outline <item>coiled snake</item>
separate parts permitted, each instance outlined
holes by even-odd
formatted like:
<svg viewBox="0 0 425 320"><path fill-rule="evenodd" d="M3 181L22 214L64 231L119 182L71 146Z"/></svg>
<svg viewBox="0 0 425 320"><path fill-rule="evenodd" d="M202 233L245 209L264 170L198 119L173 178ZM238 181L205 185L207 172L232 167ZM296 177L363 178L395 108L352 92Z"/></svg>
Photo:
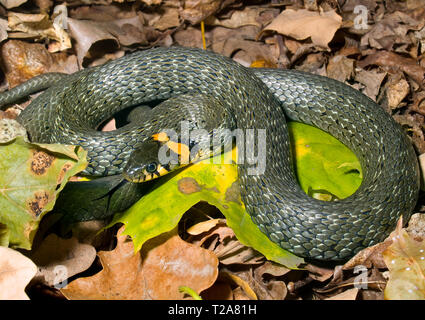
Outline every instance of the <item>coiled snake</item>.
<svg viewBox="0 0 425 320"><path fill-rule="evenodd" d="M419 188L419 178L417 160L410 142L398 124L379 106L361 93L340 82L320 76L290 70L248 69L223 56L211 52L186 48L157 48L131 54L101 66L86 69L69 76L47 75L35 78L1 95L0 104L6 104L37 90L49 87L22 112L18 120L25 126L33 142L79 144L88 151L89 163L86 173L92 175L113 175L121 172L131 153L162 128L178 128L180 120L190 115L185 102L205 96L210 103L206 103L206 122L213 120L207 114L217 103L227 113L222 121L243 129L266 129L265 170L263 174L248 174L251 164L246 162L238 166L242 200L254 222L274 242L298 255L323 260L336 260L348 258L363 248L384 240L400 215L410 216L416 202ZM326 202L311 198L301 190L294 175L285 116L290 119L313 125L330 133L354 151L361 163L364 178L360 187L352 196L338 201ZM100 132L95 129L100 123L122 109L154 100L164 100L171 98L178 99L171 104L166 102L143 123L133 123L111 132Z"/></svg>

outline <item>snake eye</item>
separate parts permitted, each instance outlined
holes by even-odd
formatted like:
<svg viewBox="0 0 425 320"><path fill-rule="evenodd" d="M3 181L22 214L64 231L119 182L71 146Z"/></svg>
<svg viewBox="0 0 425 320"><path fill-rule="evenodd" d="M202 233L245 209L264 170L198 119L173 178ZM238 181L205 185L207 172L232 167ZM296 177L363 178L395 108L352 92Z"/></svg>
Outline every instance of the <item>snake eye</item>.
<svg viewBox="0 0 425 320"><path fill-rule="evenodd" d="M150 163L146 166L146 170L148 173L152 173L156 172L157 168L157 163L153 162L151 163Z"/></svg>

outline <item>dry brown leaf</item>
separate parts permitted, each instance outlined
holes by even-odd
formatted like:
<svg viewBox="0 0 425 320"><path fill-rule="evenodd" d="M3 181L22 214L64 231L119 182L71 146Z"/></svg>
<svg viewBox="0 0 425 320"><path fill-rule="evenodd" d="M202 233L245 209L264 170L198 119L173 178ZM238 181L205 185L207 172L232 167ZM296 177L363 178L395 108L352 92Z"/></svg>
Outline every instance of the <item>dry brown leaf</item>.
<svg viewBox="0 0 425 320"><path fill-rule="evenodd" d="M21 32L28 35L30 37L48 38L57 41L59 45L58 49L61 51L71 48L71 40L69 36L61 25L52 22L47 14L42 13L38 14L31 14L17 13L9 11L8 14L8 24L10 29L15 32Z"/></svg>
<svg viewBox="0 0 425 320"><path fill-rule="evenodd" d="M154 27L154 28L162 31L167 29L174 28L175 28L181 25L181 23L179 13L177 8L173 8L168 7L164 8L164 12L159 15L157 19L150 21L150 25Z"/></svg>
<svg viewBox="0 0 425 320"><path fill-rule="evenodd" d="M144 282L147 290L146 294L149 299L181 299L184 295L177 290L181 286L188 286L198 293L210 287L215 281L218 275L218 259L213 253L197 246L184 241L178 236L176 228L175 230L161 235L146 242L142 248L143 266L143 271L145 275Z"/></svg>
<svg viewBox="0 0 425 320"><path fill-rule="evenodd" d="M184 0L183 8L180 12L180 16L185 20L189 22L194 25L205 19L209 16L214 14L220 10L224 8L236 0L201 0L203 1L195 0Z"/></svg>
<svg viewBox="0 0 425 320"><path fill-rule="evenodd" d="M64 295L69 299L182 299L185 295L178 290L179 286L187 286L199 293L212 285L217 277L218 260L213 253L184 241L177 235L176 230L163 234L146 242L143 247L141 252L135 253L132 241L121 235L123 227L118 231L118 240L117 247L111 251L104 251L97 253L104 270L90 277L77 279L61 290Z"/></svg>
<svg viewBox="0 0 425 320"><path fill-rule="evenodd" d="M419 30L424 24L414 19L408 15L399 11L397 11L387 15L383 19L372 26L371 30L362 37L360 44L362 46L368 46L379 49L392 50L395 44L410 44L411 42L410 37L406 36L409 30Z"/></svg>
<svg viewBox="0 0 425 320"><path fill-rule="evenodd" d="M363 265L369 268L373 265L377 268L386 268L386 265L384 261L382 256L382 252L386 250L391 244L391 240L385 240L385 241L364 249L359 252L352 258L347 262L343 265L343 270L348 270L353 268L358 265Z"/></svg>
<svg viewBox="0 0 425 320"><path fill-rule="evenodd" d="M232 58L243 65L248 67L255 61L263 60L268 62L268 65L276 66L279 55L277 51L271 50L272 46L259 42L255 41L255 37L260 29L254 26L246 26L234 30L221 27L215 27L212 32L211 42L213 51Z"/></svg>
<svg viewBox="0 0 425 320"><path fill-rule="evenodd" d="M264 275L267 274L275 277L279 277L284 275L291 271L291 269L289 269L284 266L278 264L271 261L266 261L266 262L255 269L254 274L256 278L264 278Z"/></svg>
<svg viewBox="0 0 425 320"><path fill-rule="evenodd" d="M339 81L344 82L352 77L354 68L354 61L356 60L348 58L342 55L336 55L330 59L328 64L327 67L327 73L328 77L335 79Z"/></svg>
<svg viewBox="0 0 425 320"><path fill-rule="evenodd" d="M24 290L27 285L37 272L37 266L29 259L17 251L12 249L0 246L0 300L25 300L29 299Z"/></svg>
<svg viewBox="0 0 425 320"><path fill-rule="evenodd" d="M303 268L309 271L309 276L315 280L321 282L327 281L327 280L331 278L334 273L334 269L323 268L310 264L308 264Z"/></svg>
<svg viewBox="0 0 425 320"><path fill-rule="evenodd" d="M227 28L232 28L230 29L238 28L244 26L251 25L259 27L262 27L262 25L259 21L259 17L261 13L264 9L257 7L246 7L241 10L237 10L233 12L230 18L226 19L220 19L215 16L211 16L205 20L205 24L213 26L221 26Z"/></svg>
<svg viewBox="0 0 425 320"><path fill-rule="evenodd" d="M355 76L355 80L365 85L365 89L361 91L370 98L375 101L380 89L382 81L383 81L387 74L386 72L380 73L377 72L372 70L368 70L358 69L356 72Z"/></svg>
<svg viewBox="0 0 425 320"><path fill-rule="evenodd" d="M242 244L234 237L222 242L221 241L213 251L217 256L222 264L226 265L237 264L244 264L248 265L259 264L264 261L264 256L250 247L248 247Z"/></svg>
<svg viewBox="0 0 425 320"><path fill-rule="evenodd" d="M402 57L402 56L392 52L380 51L375 53L368 56L357 64L359 67L364 68L370 65L377 65L384 69L392 69L392 71L397 70L401 70L414 80L417 84L423 87L425 84L424 80L425 78L425 68L419 66L415 60L410 58Z"/></svg>
<svg viewBox="0 0 425 320"><path fill-rule="evenodd" d="M88 21L77 20L69 18L68 21L68 25L70 32L71 36L76 40L75 47L77 54L79 65L82 66L84 58L88 56L90 50L96 43L99 47L100 42L101 43L110 48L118 48L119 46L118 40L110 33L99 26L96 23Z"/></svg>
<svg viewBox="0 0 425 320"><path fill-rule="evenodd" d="M386 93L388 104L388 105L391 109L395 109L398 108L403 99L408 95L410 91L410 87L408 82L403 78L399 75L397 76L391 76L386 86Z"/></svg>
<svg viewBox="0 0 425 320"><path fill-rule="evenodd" d="M304 40L311 37L312 43L322 48L329 49L328 44L333 38L335 33L341 26L342 18L334 11L320 12L315 12L303 9L299 10L286 9L267 26L262 32L269 31L275 31L279 33L293 38L299 40Z"/></svg>
<svg viewBox="0 0 425 320"><path fill-rule="evenodd" d="M39 269L37 276L42 281L51 286L57 285L58 284L77 274L86 270L92 265L96 257L96 251L94 247L87 244L79 243L76 238L64 239L60 238L54 234L51 234L44 239L39 248L32 252L30 256Z"/></svg>
<svg viewBox="0 0 425 320"><path fill-rule="evenodd" d="M181 30L179 30L173 34L173 36L175 43L181 46L188 47L203 48L202 38L201 31L199 28L195 28L191 26L190 26L185 29ZM206 32L206 37L208 42L208 32Z"/></svg>
<svg viewBox="0 0 425 320"><path fill-rule="evenodd" d="M64 53L49 53L42 44L33 44L21 41L13 40L9 40L1 47L2 61L2 67L10 88L14 87L23 82L39 74L50 72L73 73L79 70L75 55L67 55Z"/></svg>

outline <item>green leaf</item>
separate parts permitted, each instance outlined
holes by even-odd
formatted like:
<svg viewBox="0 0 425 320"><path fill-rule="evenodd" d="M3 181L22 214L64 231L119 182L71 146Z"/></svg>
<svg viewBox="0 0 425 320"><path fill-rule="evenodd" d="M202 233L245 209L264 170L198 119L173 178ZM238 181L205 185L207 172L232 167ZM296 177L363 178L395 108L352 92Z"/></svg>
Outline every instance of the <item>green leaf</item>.
<svg viewBox="0 0 425 320"><path fill-rule="evenodd" d="M37 144L28 143L20 136L6 143L0 143L0 225L7 229L9 246L27 249L31 248L32 241L40 221L44 214L52 209L58 194L70 177L83 170L87 164L85 158L87 153L80 147L61 145ZM1 242L5 243L4 236Z"/></svg>
<svg viewBox="0 0 425 320"><path fill-rule="evenodd" d="M320 199L334 197L339 199L346 198L356 191L362 181L360 164L354 153L338 140L325 132L312 126L296 122L289 122L289 130L295 159L296 171L298 180L303 190L309 195Z"/></svg>
<svg viewBox="0 0 425 320"><path fill-rule="evenodd" d="M154 186L152 191L143 197L128 210L115 216L110 226L118 222L125 224L124 234L131 236L134 242L135 250L138 251L146 241L164 232L170 231L177 225L183 214L199 201L205 201L217 207L227 219L228 226L232 228L240 242L260 252L268 259L279 263L289 268L295 268L304 260L284 250L267 238L252 221L241 201L237 180L237 167L233 164L212 164L221 162L212 158L198 163L160 179ZM354 178L355 174L348 172L359 167L356 157L342 144L337 140L320 130L303 124L290 124L290 131L295 141L296 166L302 186L306 192L310 190L321 190L340 197L353 192L359 186L359 178ZM217 157L229 157L228 153ZM312 165L311 161L320 161ZM326 170L320 175L319 170ZM334 158L338 154L338 161ZM351 179L347 183L346 178Z"/></svg>

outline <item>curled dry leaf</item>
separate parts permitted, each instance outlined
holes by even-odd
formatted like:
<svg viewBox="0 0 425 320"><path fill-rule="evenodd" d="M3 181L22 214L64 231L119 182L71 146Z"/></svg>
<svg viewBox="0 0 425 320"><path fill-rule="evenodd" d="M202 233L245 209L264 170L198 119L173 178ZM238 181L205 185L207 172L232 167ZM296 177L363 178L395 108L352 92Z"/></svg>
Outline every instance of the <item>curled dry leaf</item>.
<svg viewBox="0 0 425 320"><path fill-rule="evenodd" d="M37 14L31 14L17 13L9 11L8 16L8 21L9 27L12 31L25 33L30 37L48 38L57 41L59 44L58 50L62 51L71 48L71 40L69 36L63 28L63 27L58 24L54 24L50 19L48 15L43 13Z"/></svg>
<svg viewBox="0 0 425 320"><path fill-rule="evenodd" d="M68 21L68 25L70 32L71 36L76 40L75 46L77 54L79 65L82 66L84 58L88 55L90 49L96 44L102 43L106 45L111 48L118 48L119 46L118 40L111 34L93 22L73 19L69 18Z"/></svg>
<svg viewBox="0 0 425 320"><path fill-rule="evenodd" d="M113 251L102 251L97 254L104 269L91 277L77 279L61 290L64 295L69 299L182 299L185 295L178 290L179 286L188 286L198 293L212 285L217 277L218 272L217 268L218 262L217 258L209 251L187 243L178 236L176 229L147 241L142 248L141 252L134 252L134 247L132 241L121 235L123 227L118 231L117 246Z"/></svg>
<svg viewBox="0 0 425 320"><path fill-rule="evenodd" d="M96 257L96 251L94 247L87 244L79 243L77 238L63 239L53 234L51 234L45 238L41 244L30 256L32 260L39 267L38 276L42 281L51 286L57 285L62 282L75 275L88 269L92 264Z"/></svg>
<svg viewBox="0 0 425 320"><path fill-rule="evenodd" d="M0 300L14 300L29 299L24 290L27 285L37 272L37 266L29 259L17 251L12 249L0 246Z"/></svg>
<svg viewBox="0 0 425 320"><path fill-rule="evenodd" d="M328 44L333 38L335 33L341 26L342 18L335 11L319 12L315 12L303 9L299 10L286 9L270 23L267 27L263 29L262 33L266 31L275 31L281 34L300 40L304 40L310 37L313 44L325 49L329 49Z"/></svg>
<svg viewBox="0 0 425 320"><path fill-rule="evenodd" d="M80 20L69 18L68 24L72 38L76 41L75 45L79 64L82 65L85 58L93 58L105 54L105 51L110 52L121 46L129 46L139 44L145 46L159 37L160 33L156 32L151 28L143 26L143 16L136 15L132 17L112 20L113 21L102 21Z"/></svg>

